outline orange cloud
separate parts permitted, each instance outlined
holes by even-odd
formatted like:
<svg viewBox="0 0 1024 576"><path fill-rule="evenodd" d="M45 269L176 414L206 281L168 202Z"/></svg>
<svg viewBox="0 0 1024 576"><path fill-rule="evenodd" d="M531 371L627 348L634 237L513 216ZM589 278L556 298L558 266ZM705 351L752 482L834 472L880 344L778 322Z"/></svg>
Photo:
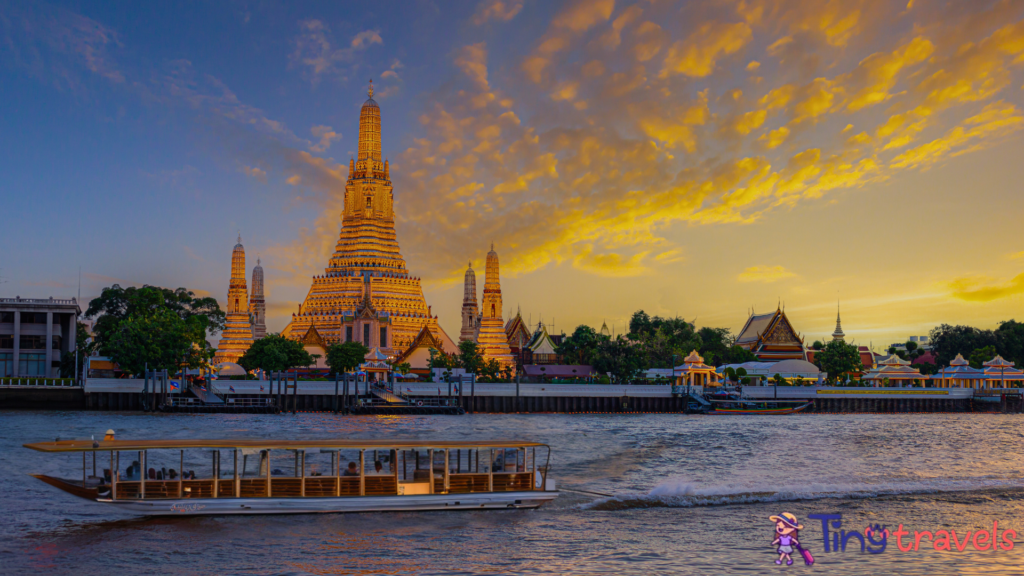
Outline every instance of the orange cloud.
<svg viewBox="0 0 1024 576"><path fill-rule="evenodd" d="M796 277L796 274L788 270L782 266L776 266L758 265L747 268L737 276L737 280L741 282L752 282L771 283L788 278Z"/></svg>
<svg viewBox="0 0 1024 576"><path fill-rule="evenodd" d="M701 26L698 31L690 35L687 39L678 41L669 48L660 77L665 78L675 74L680 74L693 77L705 77L712 74L719 58L735 53L749 43L753 35L750 26L744 22L730 23L710 22Z"/></svg>
<svg viewBox="0 0 1024 576"><path fill-rule="evenodd" d="M985 303L1024 294L1024 272L1005 282L993 282L989 279L973 277L964 277L956 279L949 284L952 296L957 299L970 302Z"/></svg>

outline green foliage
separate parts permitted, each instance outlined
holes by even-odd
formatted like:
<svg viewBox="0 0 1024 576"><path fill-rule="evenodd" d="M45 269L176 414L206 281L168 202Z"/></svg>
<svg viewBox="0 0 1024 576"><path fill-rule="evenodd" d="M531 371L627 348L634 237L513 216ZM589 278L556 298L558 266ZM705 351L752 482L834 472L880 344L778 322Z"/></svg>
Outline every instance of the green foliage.
<svg viewBox="0 0 1024 576"><path fill-rule="evenodd" d="M401 363L393 363L392 366L394 370L400 374L404 375L408 374L411 370L411 364L407 362Z"/></svg>
<svg viewBox="0 0 1024 576"><path fill-rule="evenodd" d="M331 345L326 352L327 357L325 361L329 368L331 374L337 374L354 371L358 366L364 362L366 354L369 353L369 349L360 342L352 341Z"/></svg>
<svg viewBox="0 0 1024 576"><path fill-rule="evenodd" d="M601 342L609 340L608 336L602 336L591 327L586 325L578 325L572 334L564 338L561 343L556 346L556 353L560 355L566 364L591 365L595 354Z"/></svg>
<svg viewBox="0 0 1024 576"><path fill-rule="evenodd" d="M948 365L958 354L962 354L966 357L974 350L997 344L997 338L994 332L990 330L983 330L967 326L954 326L943 324L933 329L930 333L930 337L934 355L939 366Z"/></svg>
<svg viewBox="0 0 1024 576"><path fill-rule="evenodd" d="M757 361L756 356L750 351L734 344L730 349L727 357L724 363L733 364L739 364Z"/></svg>
<svg viewBox="0 0 1024 576"><path fill-rule="evenodd" d="M276 334L271 334L261 339L256 340L237 363L248 371L259 369L269 372L283 371L298 367L309 366L312 362L312 357L304 348L300 342L288 339Z"/></svg>
<svg viewBox="0 0 1024 576"><path fill-rule="evenodd" d="M995 332L997 339L997 348L999 353L1004 359L1014 362L1018 368L1024 367L1024 323L1020 323L1013 320L1009 320L1000 323Z"/></svg>
<svg viewBox="0 0 1024 576"><path fill-rule="evenodd" d="M432 369L436 368L445 369L450 369L458 367L458 361L456 357L445 352L444 351L431 348L428 352L430 357L429 362L429 367Z"/></svg>
<svg viewBox="0 0 1024 576"><path fill-rule="evenodd" d="M839 380L849 372L861 372L864 368L856 345L847 344L843 341L833 340L824 345L822 349L815 355L815 363L822 370L828 373L828 379L833 382Z"/></svg>
<svg viewBox="0 0 1024 576"><path fill-rule="evenodd" d="M486 360L481 360L479 367L479 374L487 381L493 381L497 380L499 373L501 369L501 365L494 359L488 359Z"/></svg>
<svg viewBox="0 0 1024 576"><path fill-rule="evenodd" d="M100 341L98 347L100 354L110 357L122 370L131 374L142 374L146 368L160 370L166 369L176 371L184 364L191 368L197 368L205 365L213 355L214 351L205 340L206 324L205 320L195 316L185 320L170 310L158 309L154 312L139 313L108 327L108 331Z"/></svg>
<svg viewBox="0 0 1024 576"><path fill-rule="evenodd" d="M993 345L973 350L967 358L971 367L978 369L983 369L983 363L993 359L997 354L996 347Z"/></svg>
<svg viewBox="0 0 1024 576"><path fill-rule="evenodd" d="M98 347L97 343L93 341L87 342L90 338L85 324L81 322L77 322L76 335L77 365L76 364L76 353L74 349L62 355L60 368L61 376L65 378L76 378L81 377L83 368L88 358Z"/></svg>
<svg viewBox="0 0 1024 576"><path fill-rule="evenodd" d="M485 374L486 366L478 345L476 342L466 340L458 343L459 351L457 358L457 367L465 369L467 373ZM498 368L496 368L493 374L497 374Z"/></svg>
<svg viewBox="0 0 1024 576"><path fill-rule="evenodd" d="M824 345L820 340L813 341L812 348L817 351L822 349Z"/></svg>
<svg viewBox="0 0 1024 576"><path fill-rule="evenodd" d="M206 335L223 328L225 316L214 298L198 298L184 287L174 290L151 286L122 288L116 284L103 290L99 298L92 300L84 316L88 318L98 317L95 323L96 348L130 374L141 374L147 365L152 369L177 369L184 362L191 368L203 367L215 353L206 340Z"/></svg>
<svg viewBox="0 0 1024 576"><path fill-rule="evenodd" d="M911 341L907 341L904 345L904 346L907 351L907 352L911 353L917 350L919 346L917 342Z"/></svg>
<svg viewBox="0 0 1024 576"><path fill-rule="evenodd" d="M597 351L592 365L597 373L610 373L619 383L627 383L631 381L646 367L643 352L637 344L619 335L615 340L602 341Z"/></svg>

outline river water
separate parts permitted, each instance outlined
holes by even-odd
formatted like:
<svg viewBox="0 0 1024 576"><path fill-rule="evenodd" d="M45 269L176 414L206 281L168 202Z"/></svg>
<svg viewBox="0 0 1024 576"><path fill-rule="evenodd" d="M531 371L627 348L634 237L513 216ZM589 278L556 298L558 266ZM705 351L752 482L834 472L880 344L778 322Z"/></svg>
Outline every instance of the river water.
<svg viewBox="0 0 1024 576"><path fill-rule="evenodd" d="M617 415L477 415L441 417L339 417L328 414L268 415L151 415L84 412L0 412L0 572L7 574L510 574L1024 574L1024 416L953 414L751 416ZM565 492L552 504L536 510L242 517L132 518L49 487L26 474L43 473L73 477L81 472L81 456L42 454L21 447L27 442L99 436L113 427L121 438L327 438L530 439L552 445L552 473L560 488L605 493L612 498ZM812 514L842 514L842 530L859 530L880 523L894 533L901 523L910 532L952 530L961 545L967 532L997 531L1000 549L936 551L925 537L917 550L900 551L891 534L882 553L863 552L856 537L849 540L845 551L825 553L822 521L807 518ZM794 513L804 526L798 538L816 559L814 565L776 566L772 514ZM991 536L977 536L978 547L985 548ZM1006 551L1006 536L1016 544Z"/></svg>

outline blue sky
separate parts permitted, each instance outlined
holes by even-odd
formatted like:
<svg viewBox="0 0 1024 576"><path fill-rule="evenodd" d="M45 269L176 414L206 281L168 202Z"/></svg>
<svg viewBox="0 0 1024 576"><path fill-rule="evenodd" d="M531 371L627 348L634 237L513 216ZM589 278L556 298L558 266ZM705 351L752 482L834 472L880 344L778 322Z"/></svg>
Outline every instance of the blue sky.
<svg viewBox="0 0 1024 576"><path fill-rule="evenodd" d="M578 323L623 325L636 308L738 330L751 306L762 312L783 299L799 330L812 338L832 332L836 298L844 299L844 330L863 343L904 339L945 321L992 327L1017 312L1024 294L1024 246L1017 238L1024 201L1019 193L1024 53L1024 8L1021 3L857 0L591 1L488 0L421 2L0 3L0 171L5 221L0 234L0 295L73 296L80 266L84 299L113 283L183 286L224 299L234 238L241 232L251 267L259 253L267 271L270 329L280 330L333 249L348 158L355 150L359 109L371 77L382 109L384 154L391 159L400 241L411 273L424 277L427 298L449 335L458 332L462 272L468 259L479 269L492 240L502 258L505 304L569 332Z"/></svg>

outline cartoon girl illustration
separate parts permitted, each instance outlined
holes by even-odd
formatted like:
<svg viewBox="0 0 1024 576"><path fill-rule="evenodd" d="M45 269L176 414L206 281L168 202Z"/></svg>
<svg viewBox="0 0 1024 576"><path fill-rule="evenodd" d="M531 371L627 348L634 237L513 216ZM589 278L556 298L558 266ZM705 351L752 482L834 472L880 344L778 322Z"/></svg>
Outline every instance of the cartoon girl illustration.
<svg viewBox="0 0 1024 576"><path fill-rule="evenodd" d="M793 565L793 561L791 556L795 549L803 555L807 565L811 565L814 561L809 552L802 548L798 539L799 531L804 528L793 514L787 512L777 516L771 516L770 520L775 522L775 540L771 543L778 546L777 551L780 556L774 563L780 565L785 561L787 566Z"/></svg>

